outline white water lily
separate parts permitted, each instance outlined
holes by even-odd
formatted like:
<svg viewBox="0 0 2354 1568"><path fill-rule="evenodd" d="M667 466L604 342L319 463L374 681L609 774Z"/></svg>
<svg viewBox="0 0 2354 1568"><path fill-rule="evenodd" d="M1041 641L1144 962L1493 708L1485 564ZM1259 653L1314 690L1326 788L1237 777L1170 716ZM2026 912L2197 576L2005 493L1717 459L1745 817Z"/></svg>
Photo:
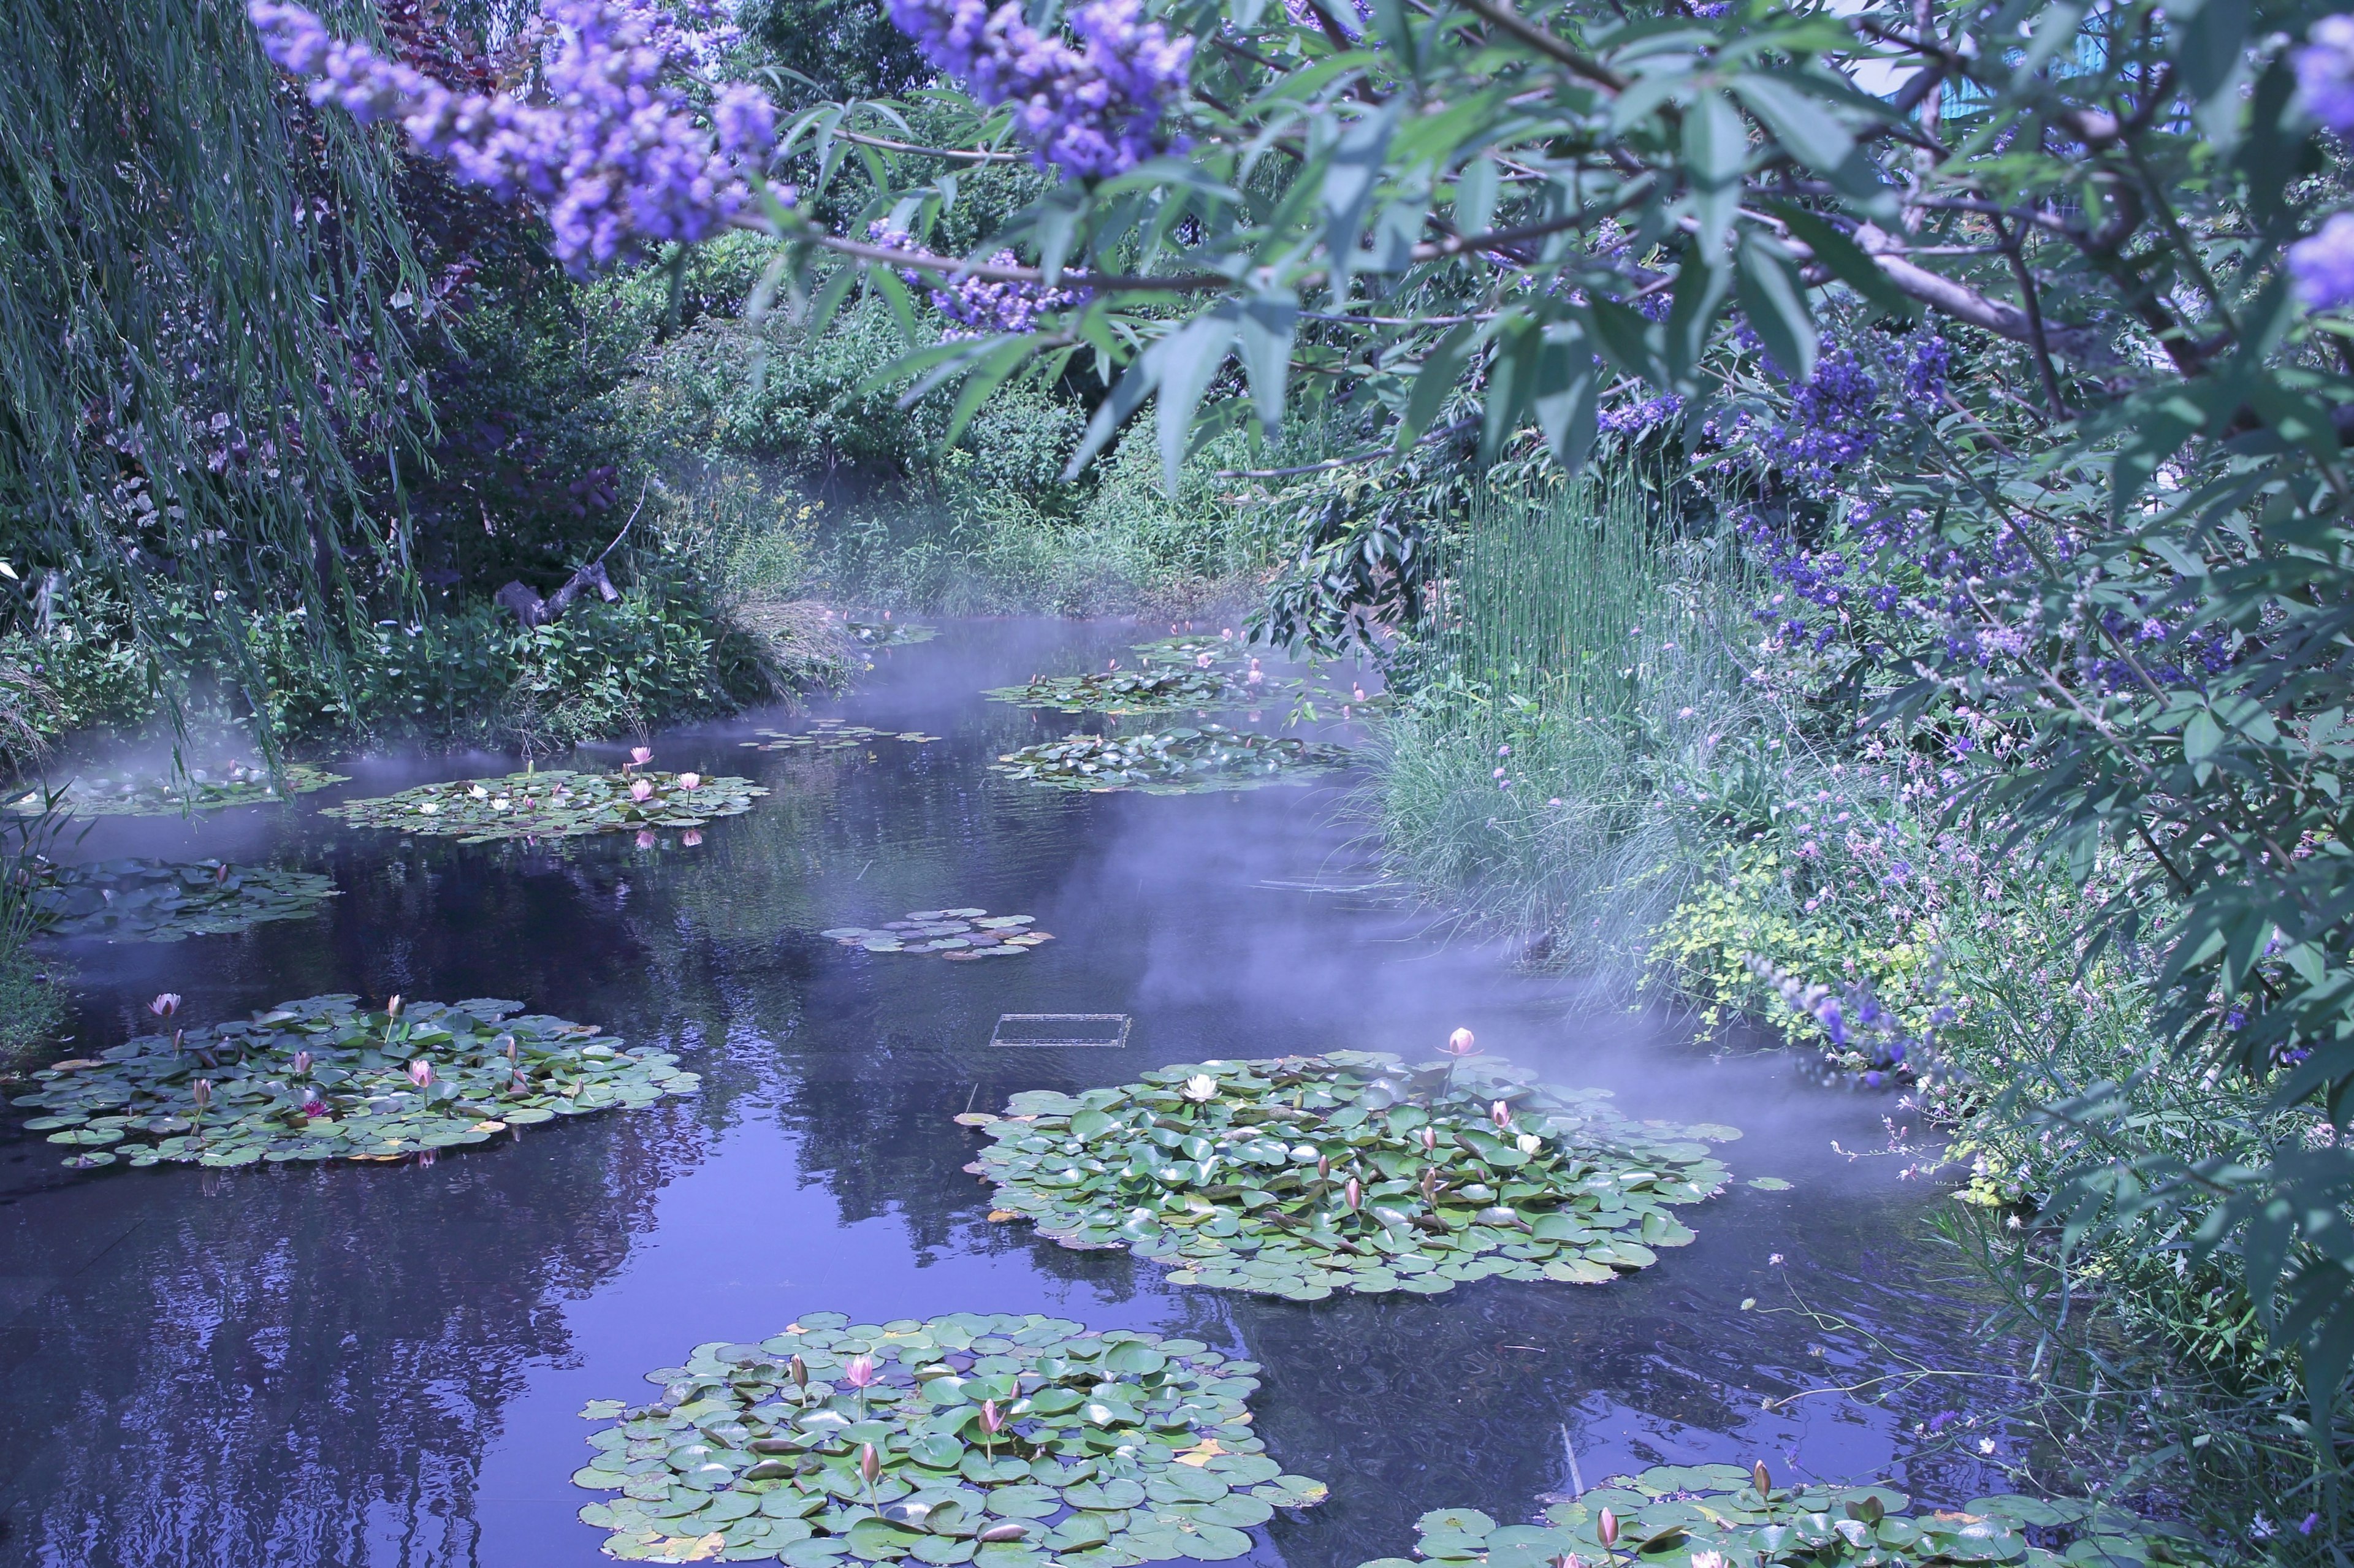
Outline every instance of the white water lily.
<svg viewBox="0 0 2354 1568"><path fill-rule="evenodd" d="M1187 1078L1182 1086L1182 1093L1185 1098L1198 1103L1208 1101L1215 1097L1218 1092L1218 1081L1208 1074L1199 1074Z"/></svg>
<svg viewBox="0 0 2354 1568"><path fill-rule="evenodd" d="M423 814L437 814L440 809L439 802L423 801L418 804L417 810Z"/></svg>
<svg viewBox="0 0 2354 1568"><path fill-rule="evenodd" d="M512 802L510 799L505 797L500 797L491 801L493 809L504 810L511 808Z"/></svg>
<svg viewBox="0 0 2354 1568"><path fill-rule="evenodd" d="M1516 1144L1522 1153L1533 1156L1543 1148L1543 1139L1536 1134L1524 1133L1517 1136Z"/></svg>
<svg viewBox="0 0 2354 1568"><path fill-rule="evenodd" d="M489 798L490 791L483 786L478 784L472 787L469 791L470 798L480 800Z"/></svg>

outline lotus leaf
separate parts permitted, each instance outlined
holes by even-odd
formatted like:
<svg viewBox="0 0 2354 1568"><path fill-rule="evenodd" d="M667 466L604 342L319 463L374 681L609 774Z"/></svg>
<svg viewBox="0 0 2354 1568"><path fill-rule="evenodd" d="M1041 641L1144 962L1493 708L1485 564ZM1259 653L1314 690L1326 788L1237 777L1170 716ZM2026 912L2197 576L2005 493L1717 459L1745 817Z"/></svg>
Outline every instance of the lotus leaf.
<svg viewBox="0 0 2354 1568"><path fill-rule="evenodd" d="M486 1141L511 1128L695 1092L700 1082L667 1053L629 1048L589 1025L543 1015L511 1017L523 1004L481 998L451 1005L415 1002L397 1012L358 1009L354 996L336 993L288 1002L247 1020L144 1037L29 1075L35 1089L13 1103L48 1112L27 1126L78 1151L64 1162L74 1167L175 1162L224 1166L295 1160L387 1159Z"/></svg>
<svg viewBox="0 0 2354 1568"><path fill-rule="evenodd" d="M778 1558L797 1567L900 1561L1023 1568L1067 1552L1074 1563L1131 1563L1172 1559L1225 1560L1249 1551L1248 1525L1325 1499L1322 1483L1283 1473L1264 1453L1245 1405L1259 1369L1192 1341L1128 1331L1091 1332L1076 1322L1036 1315L966 1314L855 1326L840 1313L811 1314L759 1344L702 1344L684 1364L647 1373L663 1393L648 1405L595 1402L582 1414L616 1423L590 1436L596 1457L572 1478L581 1487L620 1494L581 1509L583 1520L610 1531L604 1551L625 1561L690 1562L717 1534L731 1560Z"/></svg>
<svg viewBox="0 0 2354 1568"><path fill-rule="evenodd" d="M1729 1172L1685 1128L1630 1120L1606 1107L1607 1091L1553 1089L1490 1057L1406 1066L1387 1053L1337 1052L1317 1056L1171 1066L1122 1087L1015 1096L1005 1117L960 1116L993 1140L970 1170L996 1187L994 1217L1034 1220L1044 1234L1072 1248L1126 1246L1172 1269L1170 1280L1315 1301L1340 1290L1438 1294L1477 1277L1599 1284L1656 1262L1656 1251L1694 1239L1670 1209L1722 1192Z"/></svg>
<svg viewBox="0 0 2354 1568"><path fill-rule="evenodd" d="M918 910L879 927L837 927L819 933L842 946L876 953L936 954L950 961L970 961L994 956L1018 956L1054 939L1053 934L1035 929L1034 916L991 916L980 907Z"/></svg>
<svg viewBox="0 0 2354 1568"><path fill-rule="evenodd" d="M930 641L939 635L938 627L887 620L864 620L846 618L843 624L850 636L860 645L874 647L888 647L910 645Z"/></svg>
<svg viewBox="0 0 2354 1568"><path fill-rule="evenodd" d="M874 741L889 740L920 744L938 741L943 737L917 731L896 732L848 724L837 719L817 719L810 730L801 732L762 730L756 733L767 738L740 743L749 748L769 752L804 750L824 753L855 750Z"/></svg>
<svg viewBox="0 0 2354 1568"><path fill-rule="evenodd" d="M2020 1568L2076 1568L2086 1563L2204 1564L2216 1560L2189 1532L2094 1502L2009 1496L1980 1498L1957 1510L1917 1510L1904 1494L1889 1487L1773 1486L1771 1476L1730 1464L1655 1467L1632 1478L1616 1477L1575 1499L1547 1508L1543 1524L1498 1526L1486 1515L1468 1510L1433 1511L1416 1521L1418 1556L1478 1568L1538 1567L1561 1560L1641 1568L1721 1568L1724 1564L1789 1564L1796 1568L1876 1568L1882 1564L2016 1564ZM1598 1528L1606 1509L1616 1521L1615 1546L1605 1547ZM1361 1568L1420 1568L1407 1560L1385 1557Z"/></svg>
<svg viewBox="0 0 2354 1568"><path fill-rule="evenodd" d="M1244 789L1296 780L1346 766L1354 758L1345 748L1208 724L1129 736L1082 735L1035 744L1000 757L992 768L1019 780L1070 789L1102 791L1130 789L1163 794Z"/></svg>
<svg viewBox="0 0 2354 1568"><path fill-rule="evenodd" d="M118 815L170 815L236 806L281 802L285 798L264 767L252 763L231 761L205 768L191 768L183 779L162 773L127 774L73 779L58 796L58 805L66 815L81 818ZM308 793L347 779L346 776L292 763L282 769L285 793ZM8 801L8 810L35 814L44 809L41 792L37 789Z"/></svg>
<svg viewBox="0 0 2354 1568"><path fill-rule="evenodd" d="M321 811L359 825L458 838L460 842L477 843L504 839L567 837L609 832L701 827L711 818L741 814L769 790L740 778L684 775L642 769L601 775L554 770L518 773L496 779L463 779L420 786L387 797L345 801Z"/></svg>
<svg viewBox="0 0 2354 1568"><path fill-rule="evenodd" d="M265 922L309 916L336 892L329 876L264 867L239 867L216 860L180 863L154 860L123 859L71 866L40 863L35 870L30 898L35 916L48 933L67 938L106 937L119 939L171 942L196 935L228 934Z"/></svg>
<svg viewBox="0 0 2354 1568"><path fill-rule="evenodd" d="M1022 706L1069 713L1136 714L1217 707L1258 706L1270 702L1322 699L1345 706L1374 706L1384 700L1357 688L1347 693L1320 680L1267 676L1245 645L1232 640L1197 636L1177 636L1135 645L1136 667L1066 676L1034 675L1027 683L986 690L988 699Z"/></svg>

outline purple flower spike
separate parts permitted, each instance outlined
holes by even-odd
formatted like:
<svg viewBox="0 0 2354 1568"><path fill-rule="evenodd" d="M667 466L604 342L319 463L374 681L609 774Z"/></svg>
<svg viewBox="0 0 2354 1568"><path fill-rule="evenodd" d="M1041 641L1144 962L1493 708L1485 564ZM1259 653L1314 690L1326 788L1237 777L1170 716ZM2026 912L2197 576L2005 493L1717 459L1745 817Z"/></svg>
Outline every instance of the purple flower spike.
<svg viewBox="0 0 2354 1568"><path fill-rule="evenodd" d="M2309 46L2295 52L2294 63L2303 106L2317 122L2342 134L2354 130L2354 16L2339 15L2321 18L2308 30Z"/></svg>
<svg viewBox="0 0 2354 1568"><path fill-rule="evenodd" d="M2335 309L2354 302L2354 214L2341 213L2332 216L2317 234L2288 248L2287 264L2298 291L2309 308L2316 310Z"/></svg>

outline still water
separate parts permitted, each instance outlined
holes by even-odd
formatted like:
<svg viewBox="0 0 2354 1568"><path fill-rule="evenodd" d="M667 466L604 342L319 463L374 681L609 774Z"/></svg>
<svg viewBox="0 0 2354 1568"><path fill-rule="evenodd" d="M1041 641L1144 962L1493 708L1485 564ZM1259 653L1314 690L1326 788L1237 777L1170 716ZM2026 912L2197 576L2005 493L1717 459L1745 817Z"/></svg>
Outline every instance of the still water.
<svg viewBox="0 0 2354 1568"><path fill-rule="evenodd" d="M997 754L1075 723L981 701L981 687L1090 667L1161 628L992 623L879 654L857 693L817 713L947 737L817 755L743 750L755 728L805 726L780 712L654 737L658 767L749 774L774 792L690 848L610 836L540 848L414 840L318 818L326 800L512 768L504 758L355 758L336 791L197 820L102 820L67 857L214 856L329 871L344 892L321 916L172 945L66 944L84 996L77 1054L128 1038L147 996L172 989L199 1023L329 991L439 1000L499 995L677 1052L704 1082L697 1097L552 1125L431 1164L66 1172L39 1135L0 1130L0 1562L66 1565L591 1565L603 1533L577 1520L589 1399L652 1397L642 1376L706 1340L757 1340L814 1310L872 1322L963 1310L1034 1312L1193 1337L1265 1364L1255 1424L1284 1469L1329 1482L1331 1500L1257 1531L1257 1563L1336 1568L1409 1551L1419 1512L1464 1504L1517 1521L1576 1483L1656 1464L1767 1457L1778 1473L1835 1479L1893 1474L1945 1501L1986 1490L1974 1461L1906 1462L1915 1424L1964 1398L1937 1383L1869 1406L1828 1391L1769 1410L1766 1401L1968 1356L1972 1318L1920 1224L1935 1193L1881 1157L1892 1100L1822 1090L1781 1054L1714 1056L1650 1020L1596 1010L1378 889L1346 809L1350 779L1208 796L1070 795L1002 780L985 768ZM1560 1083L1609 1087L1630 1114L1743 1127L1723 1153L1736 1173L1790 1181L1681 1210L1699 1241L1605 1288L1483 1281L1446 1293L1289 1303L1176 1287L1123 1253L1070 1253L987 1218L987 1192L963 1171L978 1142L949 1118L1023 1088L1082 1089L1172 1063L1360 1047L1427 1058L1457 1025ZM964 964L842 949L815 932L965 904L1034 916L1060 939L1021 959ZM991 1049L1001 1013L1128 1013L1124 1049Z"/></svg>

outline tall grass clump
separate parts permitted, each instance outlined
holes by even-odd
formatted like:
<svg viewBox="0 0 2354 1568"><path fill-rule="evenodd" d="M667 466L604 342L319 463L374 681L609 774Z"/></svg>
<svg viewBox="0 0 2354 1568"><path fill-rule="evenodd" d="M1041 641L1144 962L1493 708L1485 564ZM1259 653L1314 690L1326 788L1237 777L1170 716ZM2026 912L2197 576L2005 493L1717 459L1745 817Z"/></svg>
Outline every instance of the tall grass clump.
<svg viewBox="0 0 2354 1568"><path fill-rule="evenodd" d="M1661 487L1626 467L1577 482L1479 490L1442 573L1441 600L1417 657L1425 673L1384 729L1377 807L1390 869L1465 911L1476 923L1528 942L1532 957L1585 972L1605 991L1633 984L1646 938L1685 896L1700 862L1688 801L1720 750L1773 716L1745 688L1732 641L1748 622L1750 580L1736 542L1708 515L1690 518L1665 504Z"/></svg>

